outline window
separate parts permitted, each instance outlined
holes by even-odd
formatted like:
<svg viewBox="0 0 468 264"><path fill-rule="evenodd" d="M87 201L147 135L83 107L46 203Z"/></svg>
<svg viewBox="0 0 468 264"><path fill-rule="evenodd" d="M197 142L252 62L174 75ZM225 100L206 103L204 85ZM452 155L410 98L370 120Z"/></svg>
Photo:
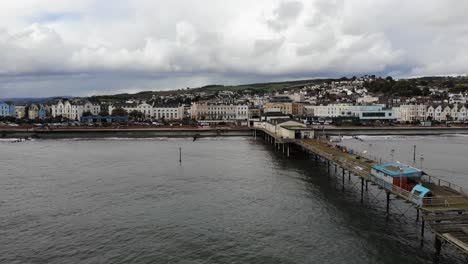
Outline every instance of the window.
<svg viewBox="0 0 468 264"><path fill-rule="evenodd" d="M369 113L364 113L362 114L364 118L365 117L385 117L385 113L383 112L367 112Z"/></svg>

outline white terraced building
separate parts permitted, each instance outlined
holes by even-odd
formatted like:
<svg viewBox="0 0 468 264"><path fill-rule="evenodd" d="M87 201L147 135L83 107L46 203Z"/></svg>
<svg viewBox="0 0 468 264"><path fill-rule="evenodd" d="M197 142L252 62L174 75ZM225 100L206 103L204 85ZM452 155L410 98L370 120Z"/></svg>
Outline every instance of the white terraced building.
<svg viewBox="0 0 468 264"><path fill-rule="evenodd" d="M393 109L386 109L384 105L361 105L339 104L328 104L330 105L310 106L308 111L312 112L313 116L322 117L357 117L362 120L395 120L396 118Z"/></svg>
<svg viewBox="0 0 468 264"><path fill-rule="evenodd" d="M456 121L468 121L468 106L461 104L456 104L454 105L433 105L429 106L427 110L426 119L430 119L436 121L449 121L447 120Z"/></svg>
<svg viewBox="0 0 468 264"><path fill-rule="evenodd" d="M394 107L393 109L397 117L397 120L401 122L423 121L427 120L440 121L468 121L468 106L463 104L455 104L451 105L447 104L432 105L428 106L424 104L419 104L417 105L402 105L398 107Z"/></svg>
<svg viewBox="0 0 468 264"><path fill-rule="evenodd" d="M145 103L141 103L139 104L124 104L110 105L108 110L110 114L115 109L120 108L124 109L127 113L131 113L133 111L137 111L143 113L146 118L152 118L170 120L182 120L184 116L184 106L155 106Z"/></svg>
<svg viewBox="0 0 468 264"><path fill-rule="evenodd" d="M178 107L154 107L153 110L153 117L158 119L173 120L182 120L184 116L184 108L185 107L182 106Z"/></svg>
<svg viewBox="0 0 468 264"><path fill-rule="evenodd" d="M191 115L193 119L198 120L217 120L221 121L224 120L243 121L248 120L249 116L249 109L248 105L237 105L231 104L233 105L221 104L205 104L193 103L191 109Z"/></svg>
<svg viewBox="0 0 468 264"><path fill-rule="evenodd" d="M80 120L84 112L89 112L96 117L101 112L101 108L99 104L88 101L80 102L73 102L69 100L59 100L57 103L50 106L51 111L51 115L54 117L63 116L61 117L67 118L71 120Z"/></svg>
<svg viewBox="0 0 468 264"><path fill-rule="evenodd" d="M396 116L398 121L403 122L421 121L426 120L427 105L423 104L409 104L407 105L401 105L398 107L393 107Z"/></svg>

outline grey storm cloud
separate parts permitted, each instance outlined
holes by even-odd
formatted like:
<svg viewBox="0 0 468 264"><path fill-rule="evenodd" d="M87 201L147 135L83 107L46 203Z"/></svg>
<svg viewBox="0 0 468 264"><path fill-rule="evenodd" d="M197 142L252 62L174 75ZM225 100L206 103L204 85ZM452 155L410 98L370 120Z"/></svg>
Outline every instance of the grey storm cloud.
<svg viewBox="0 0 468 264"><path fill-rule="evenodd" d="M191 87L212 83L234 84L261 81L366 74L376 73L383 74L397 73L399 77L409 76L466 74L468 70L468 17L464 14L468 7L468 2L453 0L416 0L412 1L396 0L263 0L253 1L243 0L229 1L207 0L202 2L191 0L138 0L132 1L116 0L110 5L107 1L89 0L71 1L31 0L27 9L20 1L7 0L0 3L0 97L64 95L84 95L119 92Z"/></svg>
<svg viewBox="0 0 468 264"><path fill-rule="evenodd" d="M303 8L303 4L298 1L293 1L289 2L282 2L274 11L274 18L267 20L267 24L276 31L281 31L289 27L290 23L294 22L301 12Z"/></svg>

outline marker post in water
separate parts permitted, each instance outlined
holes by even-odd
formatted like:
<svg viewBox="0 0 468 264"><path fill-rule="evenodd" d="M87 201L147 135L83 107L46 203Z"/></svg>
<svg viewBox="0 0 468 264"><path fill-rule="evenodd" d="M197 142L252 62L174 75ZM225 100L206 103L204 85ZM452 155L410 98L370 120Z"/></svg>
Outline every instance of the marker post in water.
<svg viewBox="0 0 468 264"><path fill-rule="evenodd" d="M181 147L179 147L179 163L182 163L182 156Z"/></svg>

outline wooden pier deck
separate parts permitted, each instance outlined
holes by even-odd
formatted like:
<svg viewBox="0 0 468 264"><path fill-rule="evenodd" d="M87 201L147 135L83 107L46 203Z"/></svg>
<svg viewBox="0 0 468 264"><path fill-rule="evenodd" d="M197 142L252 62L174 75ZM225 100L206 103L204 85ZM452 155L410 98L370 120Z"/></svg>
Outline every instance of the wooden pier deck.
<svg viewBox="0 0 468 264"><path fill-rule="evenodd" d="M285 145L293 144L306 151L327 162L327 168L332 164L341 167L343 171L342 175L344 183L345 170L351 175L358 176L361 180L361 203L363 198L364 184L370 182L384 189L387 193L387 216L390 202L389 195L391 194L400 199L412 204L417 210L419 217L419 212L422 212L422 216L421 235L424 236L424 227L425 223L429 224L430 229L435 235L435 263L438 263L442 242L448 243L458 249L468 259L468 193L460 186L438 178L426 175L422 177L421 185L431 190L433 197L423 198L422 204L420 198L408 191L393 185L386 183L371 175L371 168L378 163L355 154L351 154L343 148L339 146L323 140L311 139L285 139L278 137L273 133L262 129L257 129L264 132L266 139L280 149L280 145Z"/></svg>

